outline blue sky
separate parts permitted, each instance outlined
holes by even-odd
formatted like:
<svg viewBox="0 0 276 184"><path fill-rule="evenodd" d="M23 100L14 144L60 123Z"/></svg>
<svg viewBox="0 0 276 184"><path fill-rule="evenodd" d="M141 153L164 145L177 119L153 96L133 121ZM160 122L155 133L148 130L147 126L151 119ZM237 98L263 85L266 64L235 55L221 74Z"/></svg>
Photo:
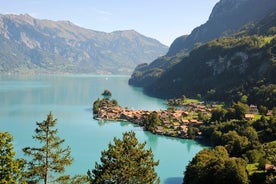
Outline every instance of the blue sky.
<svg viewBox="0 0 276 184"><path fill-rule="evenodd" d="M119 30L124 30L133 29L142 34L159 40L160 42L169 46L173 41L173 40L179 36L190 33L192 29L206 22L207 21L213 7L220 0L0 0L0 14L6 14L10 13L17 14L23 14L27 13L36 18L42 19L59 20L68 20L82 27L94 30L108 32Z"/></svg>

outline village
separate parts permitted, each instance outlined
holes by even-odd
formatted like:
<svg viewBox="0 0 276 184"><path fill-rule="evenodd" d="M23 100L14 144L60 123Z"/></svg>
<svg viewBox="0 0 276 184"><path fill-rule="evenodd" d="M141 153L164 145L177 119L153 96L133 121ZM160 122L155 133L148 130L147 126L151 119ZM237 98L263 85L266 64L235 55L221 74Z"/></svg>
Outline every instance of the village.
<svg viewBox="0 0 276 184"><path fill-rule="evenodd" d="M203 102L193 102L188 104L183 108L175 109L177 108L169 108L166 110L131 110L125 107L122 107L108 99L101 100L96 114L94 114L94 118L100 121L125 121L133 123L145 128L145 121L151 113L156 113L159 119L159 124L150 130L152 133L162 135L183 138L192 138L189 134L189 129L194 128L204 123L202 117L210 118L212 109L217 107L214 105L207 105ZM202 132L196 131L193 138L200 138Z"/></svg>

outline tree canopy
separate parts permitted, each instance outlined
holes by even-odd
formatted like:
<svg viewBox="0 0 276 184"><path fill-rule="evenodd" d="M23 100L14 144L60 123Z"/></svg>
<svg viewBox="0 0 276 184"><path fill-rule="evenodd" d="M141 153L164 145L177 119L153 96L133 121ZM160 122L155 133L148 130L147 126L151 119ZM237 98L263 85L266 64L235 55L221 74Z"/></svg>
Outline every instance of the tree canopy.
<svg viewBox="0 0 276 184"><path fill-rule="evenodd" d="M62 139L57 135L58 131L55 127L57 120L53 116L51 112L47 115L47 119L42 122L37 122L36 125L38 126L35 130L35 134L32 138L36 140L42 145L39 147L27 147L23 148L23 152L28 156L33 157L28 163L28 170L26 174L28 179L33 182L37 182L43 180L45 184L47 184L51 173L63 174L65 171L65 167L71 164L73 160L70 155L71 151L69 146L65 148L61 147L64 142L64 139ZM59 181L67 177L61 176L54 181Z"/></svg>
<svg viewBox="0 0 276 184"><path fill-rule="evenodd" d="M11 183L15 184L19 183L22 184L27 183L22 179L23 173L22 171L24 166L25 161L22 159L15 159L15 154L12 143L13 139L12 135L6 132L0 132L0 183L3 184L11 184Z"/></svg>
<svg viewBox="0 0 276 184"><path fill-rule="evenodd" d="M146 130L154 131L157 126L161 124L161 121L159 115L155 112L151 112L153 113L150 113L148 117L146 117L144 121L144 125Z"/></svg>
<svg viewBox="0 0 276 184"><path fill-rule="evenodd" d="M104 95L104 98L110 98L112 95L112 93L108 90L106 88L102 94L103 97Z"/></svg>
<svg viewBox="0 0 276 184"><path fill-rule="evenodd" d="M122 139L114 138L114 144L109 144L108 149L102 152L101 160L100 164L96 162L95 167L92 171L88 170L88 177L90 178L90 182L94 184L110 183L123 184L134 184L155 183L159 183L159 179L155 171L154 167L159 165L159 161L155 162L153 156L152 150L150 149L146 150L145 147L146 143L139 143L136 137L134 132L125 132Z"/></svg>
<svg viewBox="0 0 276 184"><path fill-rule="evenodd" d="M208 183L219 184L223 183L226 184L245 184L249 183L247 174L246 169L246 163L243 159L239 158L230 158L227 151L222 145L210 150L206 148L199 152L188 165L185 172L184 183L187 184L210 184Z"/></svg>

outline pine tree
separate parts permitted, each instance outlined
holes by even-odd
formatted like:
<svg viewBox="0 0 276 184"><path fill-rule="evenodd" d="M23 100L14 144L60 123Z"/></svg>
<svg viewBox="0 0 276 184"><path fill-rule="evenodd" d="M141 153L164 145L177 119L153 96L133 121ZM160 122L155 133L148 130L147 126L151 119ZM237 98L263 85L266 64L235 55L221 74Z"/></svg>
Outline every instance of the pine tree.
<svg viewBox="0 0 276 184"><path fill-rule="evenodd" d="M14 152L12 143L13 139L12 135L6 132L0 132L0 183L3 184L8 184L12 183L15 184L20 183L22 184L27 183L23 181L22 175L22 171L25 163L23 159L15 159L15 152Z"/></svg>
<svg viewBox="0 0 276 184"><path fill-rule="evenodd" d="M135 136L135 132L127 132L123 134L123 139L121 140L114 138L114 145L110 144L108 150L102 152L101 160L102 164L98 164L96 161L95 169L88 171L88 176L90 179L90 183L97 184L107 183L112 184L148 184L159 183L159 179L154 169L155 166L158 166L159 162L154 162L153 154L151 149L145 150L146 143L140 144Z"/></svg>
<svg viewBox="0 0 276 184"><path fill-rule="evenodd" d="M38 181L43 180L45 184L49 183L49 177L51 173L55 173L62 174L65 172L65 167L71 164L73 160L70 155L71 151L70 147L62 148L62 144L64 143L64 140L57 136L58 130L54 128L58 119L54 119L52 113L50 112L47 117L47 119L42 122L36 122L38 128L35 129L35 134L32 139L38 140L42 147L29 147L23 148L24 153L28 156L32 157L32 161L28 162L28 166L27 177L32 181ZM61 176L55 180L59 180L65 176Z"/></svg>

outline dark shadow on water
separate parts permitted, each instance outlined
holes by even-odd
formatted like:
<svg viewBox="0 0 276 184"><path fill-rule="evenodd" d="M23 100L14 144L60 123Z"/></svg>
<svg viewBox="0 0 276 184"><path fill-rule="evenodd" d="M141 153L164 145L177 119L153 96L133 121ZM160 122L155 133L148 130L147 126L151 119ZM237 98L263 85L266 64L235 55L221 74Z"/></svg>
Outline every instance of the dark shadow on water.
<svg viewBox="0 0 276 184"><path fill-rule="evenodd" d="M181 177L170 177L172 178L167 178L164 182L164 184L182 184L183 180L183 178Z"/></svg>

